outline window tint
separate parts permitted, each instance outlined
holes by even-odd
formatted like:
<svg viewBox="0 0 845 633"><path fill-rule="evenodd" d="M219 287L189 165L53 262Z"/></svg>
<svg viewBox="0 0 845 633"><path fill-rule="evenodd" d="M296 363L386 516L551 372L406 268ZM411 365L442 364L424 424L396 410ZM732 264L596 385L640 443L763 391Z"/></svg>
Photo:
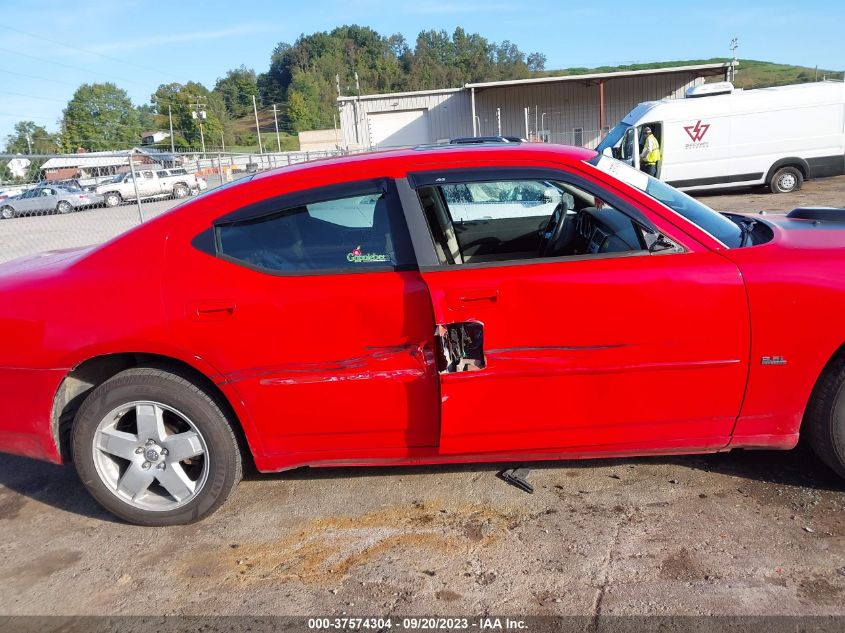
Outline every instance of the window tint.
<svg viewBox="0 0 845 633"><path fill-rule="evenodd" d="M272 212L258 218L221 224L216 227L219 252L225 256L259 268L290 273L309 271L362 271L376 269L411 267L415 264L407 230L401 210L387 194L379 192L305 204Z"/></svg>

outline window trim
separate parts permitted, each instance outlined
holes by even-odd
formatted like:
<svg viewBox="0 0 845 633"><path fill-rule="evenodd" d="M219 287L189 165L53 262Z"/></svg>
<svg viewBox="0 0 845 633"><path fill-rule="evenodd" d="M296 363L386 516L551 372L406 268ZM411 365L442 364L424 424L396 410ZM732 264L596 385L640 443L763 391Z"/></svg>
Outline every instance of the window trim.
<svg viewBox="0 0 845 633"><path fill-rule="evenodd" d="M620 197L617 193L578 174L549 167L517 166L502 167L470 168L419 171L407 173L407 182L416 194L419 188L453 184L529 180L550 180L572 185L602 199L629 218L656 233L666 234L631 203ZM443 264L437 259L433 236L423 213L418 193L415 198L415 210L421 215L425 228L430 255L421 256L417 243L422 241L418 228L412 235L420 272L458 271L464 269L489 268L508 266L520 266L602 259L614 259L624 257L677 255L688 253L688 249L671 236L667 236L678 246L679 250L651 253L647 251L634 251L618 253L591 254L524 259L519 259L459 264ZM438 262L432 265L429 261Z"/></svg>
<svg viewBox="0 0 845 633"><path fill-rule="evenodd" d="M222 215L212 222L211 235L213 242L213 254L217 258L250 270L273 276L294 277L413 271L419 270L414 242L410 235L410 230L394 182L388 177L321 186L265 199ZM379 194L384 195L388 204L388 212L393 212L408 233L408 247L414 261L407 264L397 265L392 264L363 267L359 269L341 268L325 268L321 269L288 271L266 268L226 254L222 250L219 228L223 227L251 223L280 214L292 209L312 204L366 195Z"/></svg>

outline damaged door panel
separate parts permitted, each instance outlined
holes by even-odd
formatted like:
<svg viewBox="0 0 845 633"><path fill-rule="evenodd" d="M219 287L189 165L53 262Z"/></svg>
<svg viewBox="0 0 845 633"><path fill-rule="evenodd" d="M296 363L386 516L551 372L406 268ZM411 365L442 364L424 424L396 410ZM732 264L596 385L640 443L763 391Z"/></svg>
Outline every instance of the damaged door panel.
<svg viewBox="0 0 845 633"><path fill-rule="evenodd" d="M484 331L483 324L477 321L465 321L437 325L435 333L439 348L438 363L438 370L442 373L473 371L482 370L486 365L483 346L484 338Z"/></svg>

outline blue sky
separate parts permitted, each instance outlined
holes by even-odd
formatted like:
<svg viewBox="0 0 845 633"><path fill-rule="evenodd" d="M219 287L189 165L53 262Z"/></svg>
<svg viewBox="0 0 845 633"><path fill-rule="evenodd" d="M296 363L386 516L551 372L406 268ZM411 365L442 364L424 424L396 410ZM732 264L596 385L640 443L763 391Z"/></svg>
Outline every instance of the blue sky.
<svg viewBox="0 0 845 633"><path fill-rule="evenodd" d="M469 0L318 0L287 2L217 0L162 2L146 0L39 0L35 2L0 0L0 138L3 142L17 120L30 119L54 132L63 107L79 83L110 80L126 90L135 104L145 103L161 82L199 80L211 89L216 79L241 63L262 73L267 68L271 51L279 41L293 42L299 35L351 23L367 25L384 34L400 32L412 43L420 30L464 28L496 41L511 40L526 52L539 51L547 55L547 68L555 68L726 56L731 37L739 37L739 57L843 70L845 66L845 39L842 34L845 2L828 0L804 3L750 0L742 2L636 2L611 0L580 2L536 0L530 3Z"/></svg>

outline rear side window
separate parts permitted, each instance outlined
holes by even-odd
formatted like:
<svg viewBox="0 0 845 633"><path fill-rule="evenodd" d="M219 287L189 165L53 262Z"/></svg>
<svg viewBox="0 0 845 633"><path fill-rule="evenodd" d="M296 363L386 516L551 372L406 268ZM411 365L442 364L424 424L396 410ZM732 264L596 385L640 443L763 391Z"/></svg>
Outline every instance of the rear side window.
<svg viewBox="0 0 845 633"><path fill-rule="evenodd" d="M253 267L275 272L291 274L310 272L352 272L406 269L415 267L415 261L403 215L393 196L383 191L301 203L273 211L255 218L218 224L216 228L217 251L222 257Z"/></svg>

